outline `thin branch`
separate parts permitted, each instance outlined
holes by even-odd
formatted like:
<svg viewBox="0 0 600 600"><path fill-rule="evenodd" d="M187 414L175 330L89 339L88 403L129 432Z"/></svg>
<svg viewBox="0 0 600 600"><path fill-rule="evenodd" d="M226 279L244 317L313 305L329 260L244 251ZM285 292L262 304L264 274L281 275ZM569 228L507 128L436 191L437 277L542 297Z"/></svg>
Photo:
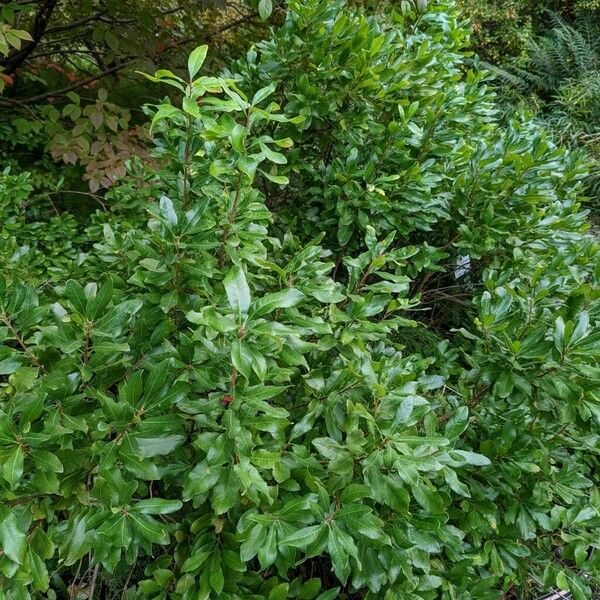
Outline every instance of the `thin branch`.
<svg viewBox="0 0 600 600"><path fill-rule="evenodd" d="M93 571L92 577L90 585L89 598L90 600L94 600L95 589L100 566L99 562L95 567Z"/></svg>
<svg viewBox="0 0 600 600"><path fill-rule="evenodd" d="M76 190L57 190L55 191L47 191L42 194L47 196L61 194L70 194L81 195L92 198L101 205L104 212L109 212L106 206L102 200L102 197L98 195L91 192L80 191Z"/></svg>
<svg viewBox="0 0 600 600"><path fill-rule="evenodd" d="M15 340L22 350L24 355L37 367L42 371L46 373L46 369L44 366L26 345L24 340L15 327L8 316L3 312L0 316L0 320L4 323Z"/></svg>
<svg viewBox="0 0 600 600"><path fill-rule="evenodd" d="M245 15L235 20L220 27L215 33L223 33L228 30L244 23L249 22L253 19L258 16L258 12L253 12ZM191 36L193 37L184 38L180 40L176 40L172 45L167 48L167 50L181 46L191 42L194 42L197 38L197 36Z"/></svg>
<svg viewBox="0 0 600 600"><path fill-rule="evenodd" d="M10 101L11 105L15 105L21 107L31 114L34 120L37 121L39 120L39 116L28 106L19 100L15 99L11 100Z"/></svg>
<svg viewBox="0 0 600 600"><path fill-rule="evenodd" d="M226 244L230 229L234 222L237 214L238 205L241 188L242 173L239 172L232 207L229 213L227 221L223 229L220 247L219 260L221 268L223 268L225 261Z"/></svg>
<svg viewBox="0 0 600 600"><path fill-rule="evenodd" d="M46 30L47 35L63 31L68 31L72 29L76 28L91 22L97 21L102 16L101 13L96 13L89 16L67 24L53 27Z"/></svg>
<svg viewBox="0 0 600 600"><path fill-rule="evenodd" d="M74 74L78 71L82 74L85 74L91 76L93 75L93 72L88 69L87 69L81 65L78 65L76 61L70 56L66 56L64 60L67 63L72 67Z"/></svg>
<svg viewBox="0 0 600 600"><path fill-rule="evenodd" d="M130 570L124 585L121 597L121 600L124 600L126 594L129 586L129 583L135 567L135 562L134 564Z"/></svg>
<svg viewBox="0 0 600 600"><path fill-rule="evenodd" d="M230 210L227 221L223 229L220 247L220 256L219 261L221 268L223 268L225 261L226 244L230 228L234 225L237 214L239 199L240 196L243 173L239 171L231 210ZM250 118L250 112L247 112L244 124L245 129L249 126Z"/></svg>
<svg viewBox="0 0 600 600"><path fill-rule="evenodd" d="M98 67L102 70L106 69L107 66L104 60L105 53L99 51L93 43L91 39L87 39L84 44L93 57Z"/></svg>
<svg viewBox="0 0 600 600"><path fill-rule="evenodd" d="M133 63L135 59L132 59L116 65L100 73L81 80L63 88L44 93L18 101L14 101L10 99L2 100L0 102L0 106L12 106L16 104L20 105L25 104L32 104L50 97L61 96L66 94L71 91L75 90L97 80L101 79L122 69Z"/></svg>
<svg viewBox="0 0 600 600"><path fill-rule="evenodd" d="M51 200L50 196L72 194L85 196L93 199L100 204L104 212L109 212L105 204L104 204L102 196L90 192L75 190L68 190L60 189L62 190L46 191L31 197L29 200L22 203L20 207L25 208L31 204L33 200L43 197L47 197L58 216L60 214Z"/></svg>
<svg viewBox="0 0 600 600"><path fill-rule="evenodd" d="M258 16L258 12L252 12L219 28L217 32L222 33L226 31L243 23L250 21L257 16Z"/></svg>
<svg viewBox="0 0 600 600"><path fill-rule="evenodd" d="M51 34L63 31L67 31L73 29L98 21L115 25L126 25L138 22L138 19L120 19L98 12L86 17L82 18L76 21L62 25L55 26L47 30L45 34ZM184 10L184 7L177 7L177 8L161 11L160 14L164 16L183 10Z"/></svg>
<svg viewBox="0 0 600 600"><path fill-rule="evenodd" d="M90 50L74 50L70 49L60 50L56 49L58 50L54 50L33 54L29 57L33 60L42 57L60 55L65 55L78 54L82 55L89 56L93 54Z"/></svg>
<svg viewBox="0 0 600 600"><path fill-rule="evenodd" d="M172 9L168 9L163 11L159 11L161 15L161 16L165 16L179 12L186 9L183 5Z"/></svg>
<svg viewBox="0 0 600 600"><path fill-rule="evenodd" d="M55 38L48 40L40 42L37 47L38 49L43 47L63 44L65 42L71 42L87 36L89 36L89 32L83 31L83 32L58 38Z"/></svg>

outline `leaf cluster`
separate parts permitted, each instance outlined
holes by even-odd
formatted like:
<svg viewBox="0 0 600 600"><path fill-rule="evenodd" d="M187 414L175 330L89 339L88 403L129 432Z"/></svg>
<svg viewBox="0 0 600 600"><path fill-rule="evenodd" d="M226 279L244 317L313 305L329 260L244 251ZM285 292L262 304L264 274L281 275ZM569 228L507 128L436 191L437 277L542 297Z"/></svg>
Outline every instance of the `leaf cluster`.
<svg viewBox="0 0 600 600"><path fill-rule="evenodd" d="M185 77L164 68L147 78L173 89L178 99L149 106L159 167L148 173L150 199L140 211L118 208L89 224L87 253L78 265L61 251L62 238L47 242L57 255L35 265L41 274L24 281L17 268L7 268L0 284L0 594L7 600L65 597L83 588L89 596L184 600L385 599L495 599L531 585L569 589L577 600L590 597L599 565L600 502L598 460L600 324L598 244L588 235L578 199L586 171L574 156L554 146L533 123L500 124L482 74L465 70L466 33L453 6L442 2L425 11L405 1L393 13L372 15L337 1L293 0L284 25L219 76L204 75L205 46L191 52ZM31 192L26 178L5 173L2 180L25 201ZM5 192L15 241L26 218ZM439 343L408 344L420 332ZM122 204L135 194L124 186Z"/></svg>

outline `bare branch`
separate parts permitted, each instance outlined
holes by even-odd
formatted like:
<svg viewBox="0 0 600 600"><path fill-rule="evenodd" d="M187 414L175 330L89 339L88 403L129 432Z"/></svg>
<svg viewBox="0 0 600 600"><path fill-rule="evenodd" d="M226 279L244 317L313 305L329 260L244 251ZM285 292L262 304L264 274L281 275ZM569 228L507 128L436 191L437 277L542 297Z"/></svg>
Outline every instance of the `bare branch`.
<svg viewBox="0 0 600 600"><path fill-rule="evenodd" d="M228 30L237 26L247 23L251 22L254 18L258 16L258 12L253 12L243 15L243 16L220 27L217 31L217 33L223 33ZM168 50L196 41L198 37L194 36L192 37L184 38L176 41L176 44L167 48Z"/></svg>
<svg viewBox="0 0 600 600"><path fill-rule="evenodd" d="M54 46L62 44L65 42L71 42L89 36L89 32L83 31L82 32L57 38L41 41L36 48L40 49L44 47L50 46Z"/></svg>
<svg viewBox="0 0 600 600"><path fill-rule="evenodd" d="M37 53L30 56L32 60L43 57L59 55L65 55L78 54L87 57L91 59L91 51L87 50L75 50L71 49L61 50L56 49L58 50L53 50L42 52Z"/></svg>
<svg viewBox="0 0 600 600"><path fill-rule="evenodd" d="M47 35L63 31L67 31L81 26L91 22L99 20L102 15L100 13L96 13L91 15L64 25L60 25L52 27L46 30Z"/></svg>

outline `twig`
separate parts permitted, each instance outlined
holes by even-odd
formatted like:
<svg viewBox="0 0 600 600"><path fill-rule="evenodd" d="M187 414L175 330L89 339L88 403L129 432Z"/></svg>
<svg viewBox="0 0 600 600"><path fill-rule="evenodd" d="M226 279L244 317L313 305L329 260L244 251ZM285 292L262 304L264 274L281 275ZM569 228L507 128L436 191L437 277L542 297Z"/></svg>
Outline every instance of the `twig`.
<svg viewBox="0 0 600 600"><path fill-rule="evenodd" d="M92 576L90 587L89 596L88 595L89 600L93 600L94 598L95 588L100 566L99 562L94 568L94 570Z"/></svg>
<svg viewBox="0 0 600 600"><path fill-rule="evenodd" d="M229 230L235 220L237 212L241 183L242 175L240 171L237 183L233 202L231 210L229 213L227 222L223 229L220 248L220 257L219 262L222 269L225 261L225 252L227 239L229 234Z"/></svg>
<svg viewBox="0 0 600 600"><path fill-rule="evenodd" d="M473 408L477 406L481 401L489 389L489 386L485 386L477 392L475 392L473 396L465 405L469 408ZM453 416L454 412L453 411L444 414L439 417L438 422L443 423L449 420Z"/></svg>
<svg viewBox="0 0 600 600"><path fill-rule="evenodd" d="M53 50L32 54L30 58L35 59L48 56L63 55L67 55L78 54L83 55L88 57L93 54L91 50L84 50L62 49Z"/></svg>
<svg viewBox="0 0 600 600"><path fill-rule="evenodd" d="M46 372L46 370L42 363L32 353L26 345L23 338L20 335L6 314L2 313L0 316L0 320L4 322L13 337L17 343L21 348L26 356L30 359L33 364L39 368L44 372Z"/></svg>
<svg viewBox="0 0 600 600"><path fill-rule="evenodd" d="M134 59L130 59L116 65L102 72L79 81L60 89L47 92L18 101L14 101L10 99L0 101L0 106L12 106L16 104L20 105L25 104L32 104L50 97L61 96L66 94L69 92L84 86L90 83L121 70L134 62Z"/></svg>
<svg viewBox="0 0 600 600"><path fill-rule="evenodd" d="M135 567L135 563L130 570L124 585L123 590L121 597L121 600L124 600L128 587L129 583Z"/></svg>
<svg viewBox="0 0 600 600"><path fill-rule="evenodd" d="M83 351L82 356L82 361L84 365L88 363L90 355L92 336L91 338L93 327L93 323L87 322L85 328L85 342Z"/></svg>
<svg viewBox="0 0 600 600"><path fill-rule="evenodd" d="M106 206L102 200L102 197L96 194L89 192L74 190L57 190L55 191L46 191L39 195L43 196L47 196L61 194L71 194L82 195L88 197L90 197L100 204L104 212L109 212Z"/></svg>
<svg viewBox="0 0 600 600"><path fill-rule="evenodd" d="M96 13L89 16L67 24L53 27L46 30L46 34L51 34L63 31L67 31L97 20L102 16L101 13Z"/></svg>
<svg viewBox="0 0 600 600"><path fill-rule="evenodd" d="M234 224L237 214L240 193L243 174L240 170L239 172L232 207L229 213L227 222L225 225L223 230L220 248L220 260L219 260L221 268L223 268L225 260L225 255L226 243L229 233L230 228ZM244 124L244 128L248 128L250 120L250 112L247 112Z"/></svg>

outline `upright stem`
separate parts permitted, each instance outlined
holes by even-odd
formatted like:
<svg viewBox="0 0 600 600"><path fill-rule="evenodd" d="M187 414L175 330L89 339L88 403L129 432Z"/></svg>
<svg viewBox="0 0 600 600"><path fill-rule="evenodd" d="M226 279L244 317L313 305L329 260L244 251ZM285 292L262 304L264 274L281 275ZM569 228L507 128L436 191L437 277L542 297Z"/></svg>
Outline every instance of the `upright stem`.
<svg viewBox="0 0 600 600"><path fill-rule="evenodd" d="M182 203L184 211L186 210L189 202L189 191L190 187L189 178L189 167L191 148L191 134L193 122L192 116L188 114L188 124L186 144L184 152L183 169L183 201Z"/></svg>
<svg viewBox="0 0 600 600"><path fill-rule="evenodd" d="M89 360L90 356L91 348L91 336L93 328L93 323L87 321L85 328L85 342L83 351L82 356L82 360L83 364L87 364Z"/></svg>
<svg viewBox="0 0 600 600"><path fill-rule="evenodd" d="M225 261L225 251L226 243L229 233L231 227L235 221L237 214L243 174L240 170L238 174L232 207L229 212L227 222L224 226L223 231L220 248L220 267L223 268ZM248 127L250 119L250 112L248 111L245 118L244 127Z"/></svg>
<svg viewBox="0 0 600 600"><path fill-rule="evenodd" d="M240 172L238 176L232 207L229 213L227 222L224 227L221 241L220 252L220 266L223 267L225 262L225 249L226 243L230 229L236 218L241 188L242 173Z"/></svg>

